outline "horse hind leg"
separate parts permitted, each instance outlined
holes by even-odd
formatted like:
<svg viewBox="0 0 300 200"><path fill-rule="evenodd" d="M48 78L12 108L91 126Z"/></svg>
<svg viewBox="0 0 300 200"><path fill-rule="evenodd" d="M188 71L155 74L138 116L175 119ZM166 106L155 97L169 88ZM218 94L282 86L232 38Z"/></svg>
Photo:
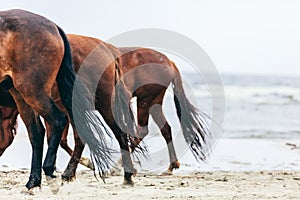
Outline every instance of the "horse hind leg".
<svg viewBox="0 0 300 200"><path fill-rule="evenodd" d="M60 147L63 149L71 156L73 152L71 148L69 147L67 142L68 128L69 128L67 123L64 129L60 142ZM45 121L46 129L47 137L47 141L49 144L51 134L50 127L50 125Z"/></svg>
<svg viewBox="0 0 300 200"><path fill-rule="evenodd" d="M55 168L56 155L57 151L62 135L62 133L67 123L67 117L64 113L59 110L52 100L46 98L44 99L49 101L49 107L47 107L47 110L43 108L43 112L40 112L44 118L47 122L50 127L50 138L48 144L48 149L43 165L43 169L46 175L50 177L55 178L55 176L53 175Z"/></svg>
<svg viewBox="0 0 300 200"><path fill-rule="evenodd" d="M53 194L57 193L61 185L55 178L57 177L54 175L56 160L56 156L58 148L62 135L62 133L68 121L68 117L61 111L58 108L55 104L53 100L46 96L42 96L45 98L38 99L40 100L36 103L39 105L39 108L44 108L40 110L36 108L38 111L40 115L42 115L45 120L46 120L50 127L50 138L48 144L48 148L44 162L42 167L44 172L45 173L48 184ZM45 101L40 101L43 100ZM41 107L44 106L46 107Z"/></svg>
<svg viewBox="0 0 300 200"><path fill-rule="evenodd" d="M90 160L89 158L81 157L85 145L82 142L75 128L73 127L74 138L75 144L74 151L70 148L67 142L68 141L67 139L69 127L69 122L65 127L63 131L62 137L60 142L60 146L71 156L71 158L67 166L62 175L62 181L68 182L72 181L76 179L76 171L78 164L79 163L86 167L90 168L90 169L94 170L94 168L93 164ZM45 122L47 131L47 139L49 143L50 137L50 127L47 122Z"/></svg>
<svg viewBox="0 0 300 200"><path fill-rule="evenodd" d="M66 151L71 157L73 153L73 151L68 144L67 136L68 134L69 127L69 123L67 123L63 131L62 137L60 141L60 147Z"/></svg>
<svg viewBox="0 0 300 200"><path fill-rule="evenodd" d="M60 143L61 148L62 148L71 156L71 160L75 160L77 162L78 158L80 164L92 170L94 170L95 169L93 164L91 160L89 158L85 157L81 157L84 147L85 146L81 140L74 126L72 126L73 128L74 144L75 142L74 152L70 147L67 139L70 121L69 119L69 123L66 126L63 132L62 137ZM70 178L66 177L64 178L67 180L72 180L75 178L75 174L78 163L74 164L69 164L75 168L71 171L74 171L73 175L70 175Z"/></svg>
<svg viewBox="0 0 300 200"><path fill-rule="evenodd" d="M76 171L79 161L80 163L81 156L85 146L78 135L76 130L73 125L75 145L73 153L71 154L71 158L67 166L62 175L62 180L66 182L68 182L72 181L76 179Z"/></svg>
<svg viewBox="0 0 300 200"><path fill-rule="evenodd" d="M111 123L109 123L110 128L112 129L121 149L122 163L124 170L124 185L134 185L134 183L132 180L132 175L136 174L136 170L133 165L130 155L129 143L128 139L127 134L123 132L115 122ZM104 117L106 117L105 114Z"/></svg>
<svg viewBox="0 0 300 200"><path fill-rule="evenodd" d="M85 157L81 157L83 151L85 146L81 140L74 126L72 126L73 130L73 134L75 146L73 151L68 144L67 135L68 137L69 124L71 123L68 123L65 128L60 142L60 146L71 156L71 160L75 160L76 162L76 164L70 164L70 165L74 166L74 173L70 173L73 174L70 178L64 177L68 180L73 180L75 176L76 169L78 164L77 161L79 158L79 163L84 166L92 170L96 169L95 168L92 162L89 158Z"/></svg>
<svg viewBox="0 0 300 200"><path fill-rule="evenodd" d="M172 174L173 169L178 169L180 166L180 164L177 158L173 143L172 138L171 128L166 119L163 113L161 104L156 104L151 107L150 112L153 119L160 129L163 136L167 144L169 155L170 164L167 170L163 173L167 175L170 174Z"/></svg>
<svg viewBox="0 0 300 200"><path fill-rule="evenodd" d="M34 111L24 100L18 92L13 88L9 90L11 91L10 92L14 98L15 101L21 117L25 124L27 129L30 141L32 148L32 153L31 170L29 179L26 185L27 188L30 189L36 187L40 187L41 185L41 171L42 167L43 147L45 131L45 130L40 119L40 118Z"/></svg>
<svg viewBox="0 0 300 200"><path fill-rule="evenodd" d="M60 110L58 108L55 104L53 100L48 96L46 91L41 89L41 88L31 84L31 91L30 95L27 95L26 88L24 89L23 85L18 85L16 88L20 93L24 99L30 106L34 110L36 111L38 115L42 116L47 122L50 128L50 137L48 145L48 149L46 155L43 165L43 170L48 179L55 178L54 173L55 169L56 155L58 148L62 135L63 130L67 124L68 120L67 116Z"/></svg>
<svg viewBox="0 0 300 200"><path fill-rule="evenodd" d="M138 137L132 137L130 138L131 142L131 151L133 152L143 139L149 132L148 124L149 120L149 102L143 99L138 97L137 100L137 117L138 127L137 127L139 131L138 134L139 134Z"/></svg>

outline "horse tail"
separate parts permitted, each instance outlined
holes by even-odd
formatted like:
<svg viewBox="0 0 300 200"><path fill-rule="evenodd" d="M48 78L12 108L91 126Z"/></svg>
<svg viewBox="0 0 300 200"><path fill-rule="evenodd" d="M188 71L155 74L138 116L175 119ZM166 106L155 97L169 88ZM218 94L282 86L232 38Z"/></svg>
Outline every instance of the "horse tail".
<svg viewBox="0 0 300 200"><path fill-rule="evenodd" d="M115 65L115 86L116 84L115 93L115 103L114 108L115 116L115 120L123 131L126 133L133 133L134 131L134 123L127 123L129 122L134 122L133 112L132 111L130 105L130 101L131 95L130 93L125 86L123 80L119 77L121 77L121 71L119 65L119 59L115 60L117 61ZM126 123L122 123L122 122L126 122Z"/></svg>
<svg viewBox="0 0 300 200"><path fill-rule="evenodd" d="M174 100L178 117L180 121L181 126L185 140L189 146L189 147L197 161L206 161L207 157L211 151L211 135L209 131L203 118L203 114L200 113L198 109L193 106L187 98L184 91L180 74L174 62L172 62L173 68L174 66L175 75L172 81L174 96Z"/></svg>
<svg viewBox="0 0 300 200"><path fill-rule="evenodd" d="M111 52L115 55L113 56L119 58L116 58L115 73L115 104L114 108L115 116L115 121L117 121L119 126L121 126L120 128L126 133L130 143L133 141L129 139L133 137L132 136L137 138L141 138L139 134L138 129L136 126L134 116L132 110L130 106L131 93L127 88L122 78L121 79L122 73L120 66L121 64L121 60L119 57L119 50L117 53L115 48L112 48ZM137 153L141 153L145 156L148 151L146 147L141 142L136 148L140 150L138 151L134 151L134 153L139 152Z"/></svg>
<svg viewBox="0 0 300 200"><path fill-rule="evenodd" d="M90 151L92 161L97 163L96 164L99 174L103 181L106 173L109 168L113 163L112 156L110 155L114 152L106 145L106 138L103 132L109 133L104 124L101 120L93 110L95 110L94 107L93 95L91 95L88 89L76 75L72 63L72 57L70 45L66 35L62 29L58 26L58 30L64 42L64 46L65 50L62 62L56 79L62 103L64 105L68 112L71 122L76 129L82 141L88 144Z"/></svg>
<svg viewBox="0 0 300 200"><path fill-rule="evenodd" d="M130 105L131 94L126 87L123 80L121 79L122 73L120 66L121 64L120 53L118 49L112 45L108 43L105 43L105 45L108 49L112 55L114 59L115 69L114 79L115 91L113 111L115 121L122 131L126 133L133 133L134 131L134 117Z"/></svg>

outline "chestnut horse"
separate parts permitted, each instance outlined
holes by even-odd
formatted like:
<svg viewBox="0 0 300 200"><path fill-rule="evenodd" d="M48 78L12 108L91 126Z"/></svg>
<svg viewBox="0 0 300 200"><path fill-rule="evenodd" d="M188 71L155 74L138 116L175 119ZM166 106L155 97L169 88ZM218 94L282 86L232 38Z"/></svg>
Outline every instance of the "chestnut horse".
<svg viewBox="0 0 300 200"><path fill-rule="evenodd" d="M27 11L19 10L0 11L0 81L5 89L9 91L14 100L27 129L32 147L32 159L30 176L26 186L29 189L36 187L41 185L41 171L43 170L48 179L56 178L54 174L57 150L60 142L63 131L68 122L68 118L66 114L59 109L52 98L51 91L55 82L59 91L62 103L66 109L70 118L72 124L76 126L77 132L82 140L88 144L91 152L91 157L98 167L100 176L104 177L105 170L112 164L111 155L112 150L107 147L105 136L106 129L103 129L103 124L95 112L92 111L94 107L93 97L89 92L88 88L84 85L80 79L76 77L72 64L72 59L70 47L68 40L62 29L58 27L55 23L39 15ZM42 166L43 145L45 130L40 120L39 116L43 117L49 125L50 134L49 145L43 165ZM130 115L129 109L125 106L122 115ZM121 93L116 91L116 101L123 101L121 96L117 95ZM127 123L123 122L130 130L132 126Z"/></svg>
<svg viewBox="0 0 300 200"><path fill-rule="evenodd" d="M103 63L103 54L108 51L112 53L114 58L119 62L119 51L115 47L95 38L88 37L70 34L68 36L70 43L73 59L73 65L76 72L84 68L86 74L94 74L85 77L85 81L89 83L95 83L95 109L99 111L103 118L114 134L120 146L124 170L124 184L133 184L132 176L135 172L130 155L129 146L130 142L127 135L122 128L119 127L118 121L116 121L114 114L114 108L112 107L114 91L116 82L115 77L115 68L110 66L110 62ZM69 164L68 168L62 176L66 180L72 180L75 176L76 168L84 147L75 131L74 133L75 141L74 154L68 146L68 152L72 156L71 160L73 159L77 161L76 163ZM122 94L127 97L124 99L122 107L129 107L130 93ZM134 121L131 116L127 116L126 122L130 120ZM67 135L68 126L65 127L64 135ZM57 101L59 101L59 95L57 90L56 95ZM121 71L119 71L117 76L121 77L122 75ZM65 144L62 142L67 140L63 138L60 144ZM122 104L121 102L117 102L114 104L118 105ZM127 91L126 88L122 88L122 91ZM49 139L51 134L47 134ZM117 67L119 67L119 63L117 63Z"/></svg>
<svg viewBox="0 0 300 200"><path fill-rule="evenodd" d="M174 148L172 140L171 128L166 120L162 110L162 106L164 95L168 86L172 83L174 92L174 99L177 110L177 114L181 122L183 133L195 156L200 160L204 160L206 155L203 150L210 147L205 147L205 144L208 144L209 136L207 130L203 126L197 110L193 107L185 96L180 75L178 70L174 63L168 59L165 55L153 50L144 48L119 48L122 54L120 62L123 72L127 72L124 77L124 81L127 87L132 93L132 95L137 97L138 115L138 119L140 138L134 137L130 137L132 151L148 133L148 121L150 113L154 120L160 128L168 146L169 151L170 165L168 169L169 173L180 166ZM89 42L85 37L74 40L77 37L73 35L68 35L72 48L74 64L75 68L81 64L82 60L79 62L81 58L78 54L83 55L81 49L85 49ZM72 150L67 143L67 136L68 132L65 128L61 142L61 146L71 155L78 154L76 157L80 158L81 152L76 151L72 154ZM96 107L105 119L105 113L111 113L111 111L102 109L100 105L106 105L110 102L97 105L100 101L96 101ZM97 93L101 94L103 88L110 88L108 82L102 82L97 89ZM127 180L127 183L133 184L132 180ZM77 140L75 138L75 146ZM48 138L51 135L47 134ZM86 40L84 43L82 39Z"/></svg>
<svg viewBox="0 0 300 200"><path fill-rule="evenodd" d="M171 174L173 170L179 168L180 164L177 158L172 139L171 128L164 115L162 108L163 99L168 86L172 83L174 94L174 100L177 111L178 118L179 118L185 139L197 160L205 160L207 155L210 151L210 134L204 124L201 114L189 101L186 97L182 84L180 73L174 62L170 60L163 54L152 49L142 48L123 47L119 49L121 53L120 62L122 71L124 75L123 79L126 87L132 93L132 97L137 97L137 116L139 131L139 138L135 137L130 137L131 145L131 151L133 151L136 147L148 133L148 126L149 116L151 115L154 121L158 125L168 147L170 164L165 174ZM66 128L63 134L61 142L61 146L71 155L72 151L67 142L67 136L68 132ZM48 138L51 135L47 134Z"/></svg>

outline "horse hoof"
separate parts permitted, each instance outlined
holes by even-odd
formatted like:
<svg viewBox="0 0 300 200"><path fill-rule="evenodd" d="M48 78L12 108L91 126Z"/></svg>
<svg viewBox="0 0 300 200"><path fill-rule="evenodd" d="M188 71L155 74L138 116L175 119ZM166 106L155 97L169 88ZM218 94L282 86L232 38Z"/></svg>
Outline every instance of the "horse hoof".
<svg viewBox="0 0 300 200"><path fill-rule="evenodd" d="M166 171L162 173L162 175L167 176L172 175L172 171L169 170L171 169L167 169Z"/></svg>
<svg viewBox="0 0 300 200"><path fill-rule="evenodd" d="M163 173L166 173L168 175L172 175L173 170L175 169L179 169L180 165L180 161L179 163L177 159L176 161L175 161L171 163L170 164L170 165L166 172Z"/></svg>
<svg viewBox="0 0 300 200"><path fill-rule="evenodd" d="M62 181L63 183L66 182L74 182L76 180L76 176L64 175L63 173L62 177Z"/></svg>
<svg viewBox="0 0 300 200"><path fill-rule="evenodd" d="M36 191L40 191L42 189L39 187L35 187L30 189L26 188L22 189L21 193L23 194L30 195L34 195L38 192Z"/></svg>
<svg viewBox="0 0 300 200"><path fill-rule="evenodd" d="M79 161L79 163L88 168L92 170L95 170L94 164L92 163L90 159L85 157L81 157Z"/></svg>
<svg viewBox="0 0 300 200"><path fill-rule="evenodd" d="M123 186L134 186L134 182L132 180L128 180L124 179Z"/></svg>
<svg viewBox="0 0 300 200"><path fill-rule="evenodd" d="M161 174L163 175L170 175L174 174L172 173L174 169L179 169L180 165L179 161L175 160L177 161L175 161L171 163L170 163L169 167L166 171Z"/></svg>
<svg viewBox="0 0 300 200"><path fill-rule="evenodd" d="M169 164L171 165L169 166L168 170L172 172L174 169L179 169L180 165L179 161L177 160L175 161Z"/></svg>
<svg viewBox="0 0 300 200"><path fill-rule="evenodd" d="M26 187L29 191L30 190L34 188L39 187L40 189L41 185L41 178L37 177L30 176L29 180L26 185Z"/></svg>
<svg viewBox="0 0 300 200"><path fill-rule="evenodd" d="M51 191L53 194L57 194L60 188L61 184L61 183L58 178L54 178L51 176L46 176L46 180L48 185L49 186Z"/></svg>

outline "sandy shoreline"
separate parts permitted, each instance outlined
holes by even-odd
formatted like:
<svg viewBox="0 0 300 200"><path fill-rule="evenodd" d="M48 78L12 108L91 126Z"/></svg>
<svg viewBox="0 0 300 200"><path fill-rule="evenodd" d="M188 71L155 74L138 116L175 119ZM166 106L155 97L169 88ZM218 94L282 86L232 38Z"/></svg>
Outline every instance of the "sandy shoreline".
<svg viewBox="0 0 300 200"><path fill-rule="evenodd" d="M286 143L300 144L300 140L287 139L283 140L257 139L220 139L208 163L197 163L189 151L182 154L178 154L181 165L180 169L175 171L173 176L159 176L168 166L168 154L164 140L160 137L153 137L147 138L151 159L142 161L142 168L137 164L135 165L139 173L134 179L135 187L126 187L122 186L123 176L108 177L105 184L101 181L97 182L91 171L87 171L83 166L79 166L76 181L62 186L57 194L53 194L44 177L41 191L37 189L34 196L22 193L29 175L31 148L26 134L18 134L14 142L0 158L0 199L26 199L64 199L68 200L85 199L140 199L144 200L151 199L203 199L207 200L232 199L300 199L300 149L294 149ZM60 148L58 152L57 166L59 171L63 171L70 157ZM179 153L184 139L178 138L175 142L176 149ZM89 156L87 150L85 156Z"/></svg>
<svg viewBox="0 0 300 200"><path fill-rule="evenodd" d="M64 184L60 189L56 195L52 193L44 177L41 190L35 189L35 195L23 194L24 186L28 178L29 171L25 170L0 172L0 199L68 199L144 199L235 199L300 199L300 171L268 171L246 172L224 172L220 171L191 173L190 175L181 175L165 176L145 174L138 174L134 179L135 183L134 187L122 186L122 176L107 177L105 185L102 181L97 182L91 171L82 171L78 172L76 181L71 183Z"/></svg>

